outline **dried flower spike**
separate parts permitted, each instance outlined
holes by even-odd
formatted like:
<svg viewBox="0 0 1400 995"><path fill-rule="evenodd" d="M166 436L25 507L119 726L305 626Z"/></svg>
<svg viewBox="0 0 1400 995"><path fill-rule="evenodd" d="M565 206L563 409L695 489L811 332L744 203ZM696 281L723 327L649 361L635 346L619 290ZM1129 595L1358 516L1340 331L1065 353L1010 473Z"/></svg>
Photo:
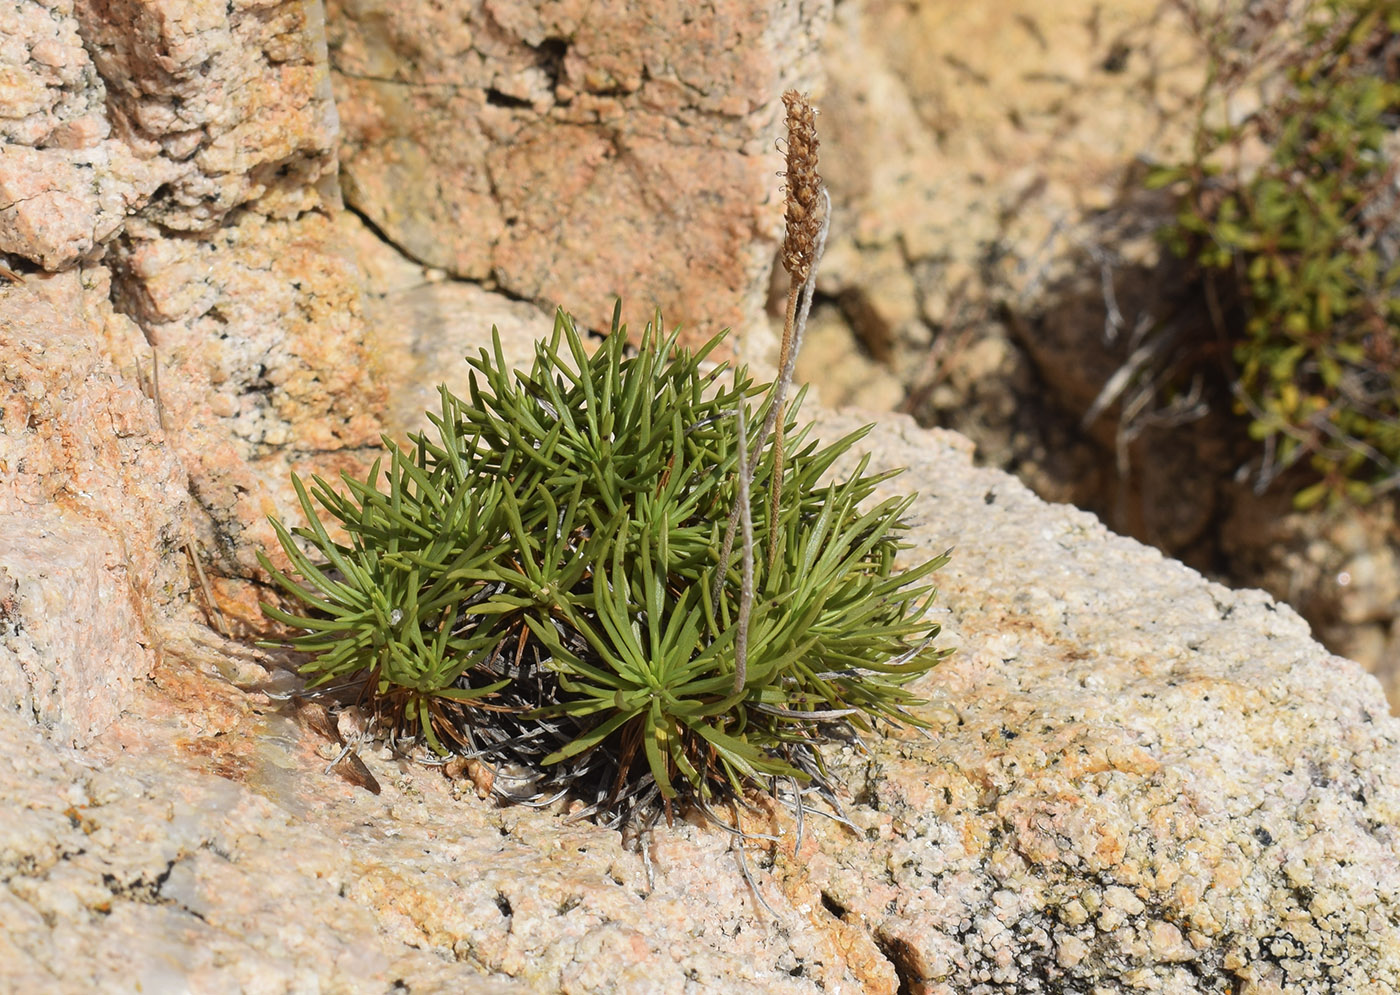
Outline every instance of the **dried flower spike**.
<svg viewBox="0 0 1400 995"><path fill-rule="evenodd" d="M815 124L816 113L806 97L794 90L788 90L782 98L787 110L787 122L785 235L781 263L799 287L808 277L815 263L816 245L823 218L821 199L822 182L817 167L818 142Z"/></svg>

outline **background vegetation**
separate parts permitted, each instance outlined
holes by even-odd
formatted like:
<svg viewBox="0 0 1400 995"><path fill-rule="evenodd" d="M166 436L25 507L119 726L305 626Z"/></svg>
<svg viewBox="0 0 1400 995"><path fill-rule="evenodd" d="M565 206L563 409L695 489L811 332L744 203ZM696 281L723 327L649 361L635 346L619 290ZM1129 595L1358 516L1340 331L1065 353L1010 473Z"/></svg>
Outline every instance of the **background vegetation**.
<svg viewBox="0 0 1400 995"><path fill-rule="evenodd" d="M1173 251L1195 263L1194 290L1203 296L1212 326L1188 346L1182 373L1210 364L1225 370L1237 412L1249 420L1249 434L1263 446L1253 467L1260 488L1286 474L1296 485L1295 504L1306 508L1325 498L1364 500L1400 485L1400 245L1394 130L1399 110L1400 4L1392 0L1323 0L1305 7L1306 25L1301 34L1270 30L1276 26L1220 9L1211 17L1189 7L1209 56L1209 73L1201 95L1193 154L1188 161L1163 165L1150 175L1149 185L1171 186L1177 195L1176 221L1162 232ZM1265 94L1256 107L1242 103L1252 91Z"/></svg>

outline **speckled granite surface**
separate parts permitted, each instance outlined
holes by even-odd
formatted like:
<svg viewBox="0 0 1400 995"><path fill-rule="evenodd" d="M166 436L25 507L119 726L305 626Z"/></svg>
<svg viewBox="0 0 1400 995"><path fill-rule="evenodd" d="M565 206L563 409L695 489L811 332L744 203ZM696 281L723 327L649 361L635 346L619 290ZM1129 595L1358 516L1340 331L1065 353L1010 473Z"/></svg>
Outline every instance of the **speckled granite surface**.
<svg viewBox="0 0 1400 995"><path fill-rule="evenodd" d="M244 686L266 678L194 632L170 637L194 663L166 659L123 716L82 753L53 742L12 706L0 721L0 793L9 815L0 825L0 910L7 979L20 989L246 991L387 991L399 980L415 991L685 992L702 990L975 993L1142 990L1168 992L1391 992L1399 979L1396 732L1373 679L1315 646L1294 614L1255 592L1227 592L1068 507L1044 505L1006 475L972 468L961 438L893 420L869 437L876 462L911 467L894 485L922 491L911 515L920 548L956 550L940 576L946 640L959 651L927 680L932 734L873 739L868 757L841 746L830 753L861 835L809 814L799 853L790 815L749 827L782 834L782 843L748 856L773 919L749 893L725 834L685 823L655 834L655 887L648 894L642 862L615 834L532 810L494 808L438 772L369 754L365 759L385 789L377 797L326 774L315 742L261 694L242 691L216 672L216 662ZM6 645L24 638L27 603L21 590ZM822 432L834 436L860 419L827 413Z"/></svg>

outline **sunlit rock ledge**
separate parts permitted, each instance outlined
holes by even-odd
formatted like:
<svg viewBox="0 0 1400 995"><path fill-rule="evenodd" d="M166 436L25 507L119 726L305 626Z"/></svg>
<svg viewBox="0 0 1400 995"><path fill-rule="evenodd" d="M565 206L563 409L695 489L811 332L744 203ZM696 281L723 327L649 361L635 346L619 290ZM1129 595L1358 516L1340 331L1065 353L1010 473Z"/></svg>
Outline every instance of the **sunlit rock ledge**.
<svg viewBox="0 0 1400 995"><path fill-rule="evenodd" d="M99 559L74 555L73 530L48 522L52 509L0 519L0 690L0 805L0 943L7 982L20 990L387 991L397 982L412 991L729 992L1389 992L1400 983L1397 732L1375 680L1318 647L1294 612L1256 591L1230 592L1066 506L1046 505L1006 474L974 468L964 438L886 418L864 442L876 467L907 466L886 488L920 493L910 512L912 556L954 548L935 607L955 654L926 680L928 733L899 730L827 751L847 815L862 833L807 812L801 832L785 809L747 824L782 841L751 844L747 859L767 910L744 880L728 833L688 820L657 828L649 848L653 874L617 834L549 811L498 807L438 771L367 750L362 757L384 789L378 797L326 773L321 743L257 688L279 679L191 622L167 623L170 642L148 680L131 681L131 657L62 634L108 632ZM126 688L123 709L75 740L72 721L106 680ZM830 439L865 422L860 413L818 412L820 433Z"/></svg>

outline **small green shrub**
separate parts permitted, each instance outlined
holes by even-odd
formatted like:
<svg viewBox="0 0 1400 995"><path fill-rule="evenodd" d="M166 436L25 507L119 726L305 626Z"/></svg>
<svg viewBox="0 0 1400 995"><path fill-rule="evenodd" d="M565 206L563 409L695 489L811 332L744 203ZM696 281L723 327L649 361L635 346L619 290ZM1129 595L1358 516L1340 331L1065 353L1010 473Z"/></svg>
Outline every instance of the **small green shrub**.
<svg viewBox="0 0 1400 995"><path fill-rule="evenodd" d="M1400 482L1400 273L1396 164L1381 153L1400 112L1400 91L1393 64L1400 13L1398 0L1324 0L1309 6L1300 46L1241 53L1236 35L1218 30L1210 36L1211 75L1200 102L1200 120L1193 161L1158 168L1148 179L1151 186L1177 185L1180 195L1175 223L1163 233L1173 250L1198 264L1218 330L1233 355L1236 409L1250 418L1249 434L1265 446L1259 465L1264 484L1294 465L1312 473L1295 499L1304 508L1327 496L1364 500ZM1240 122L1225 121L1227 106L1244 85L1271 76L1276 95ZM1254 37L1271 38L1267 24Z"/></svg>
<svg viewBox="0 0 1400 995"><path fill-rule="evenodd" d="M823 482L864 431L821 448L790 420L781 505L770 518L765 488L738 486L741 444L755 484L772 474L775 448L758 437L773 396L740 374L701 370L718 338L693 355L650 325L634 354L618 321L592 357L562 311L527 375L508 368L499 345L473 359L469 395L460 399L443 386L431 429L402 446L386 438L387 458L339 490L321 479L294 482L308 526L274 525L293 572L262 562L295 610L265 606L266 615L296 631L289 645L312 655L302 668L313 686L359 682L385 730L423 738L435 753L475 756L516 780L508 796L539 801L573 790L604 815L675 797L703 801L786 777L807 778L821 771L815 744L837 724L868 731L881 719L919 723L906 709L919 700L906 687L944 656L929 646L939 627L923 617L933 589L921 583L947 556L892 573L910 497L863 505L890 474L868 474L866 459L844 478ZM726 523L741 491L752 494L751 541L719 563ZM754 564L752 549L768 545L768 522L776 521L775 558Z"/></svg>

